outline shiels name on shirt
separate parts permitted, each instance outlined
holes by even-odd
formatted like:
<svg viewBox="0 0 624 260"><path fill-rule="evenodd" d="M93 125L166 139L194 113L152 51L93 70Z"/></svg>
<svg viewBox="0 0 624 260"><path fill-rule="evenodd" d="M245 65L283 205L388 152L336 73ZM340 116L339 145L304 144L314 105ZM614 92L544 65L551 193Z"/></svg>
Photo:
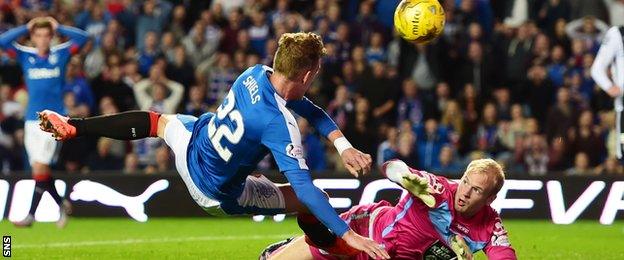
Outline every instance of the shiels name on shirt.
<svg viewBox="0 0 624 260"><path fill-rule="evenodd" d="M258 95L259 87L257 82L252 76L248 76L243 82L243 84L247 89L249 92L251 99L251 103L253 104L257 103L260 99L260 96Z"/></svg>

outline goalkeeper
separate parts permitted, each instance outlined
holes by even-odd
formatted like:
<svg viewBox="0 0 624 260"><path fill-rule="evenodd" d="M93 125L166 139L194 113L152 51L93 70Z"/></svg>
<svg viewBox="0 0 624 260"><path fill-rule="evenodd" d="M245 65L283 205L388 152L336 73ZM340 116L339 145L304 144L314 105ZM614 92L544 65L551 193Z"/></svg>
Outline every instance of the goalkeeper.
<svg viewBox="0 0 624 260"><path fill-rule="evenodd" d="M500 217L490 206L504 182L504 173L501 166L491 159L483 159L470 162L459 184L443 177L410 168L402 161L394 160L385 163L382 170L388 179L402 186L411 194L400 199L399 203L393 207L386 201L365 205L355 206L341 215L353 230L360 234L368 237L383 245L392 259L472 259L472 254L482 249L489 259L516 259L515 251L510 245L506 231L503 227ZM350 249L347 245L335 245L322 249L312 244L308 237L300 237L269 246L261 255L260 259L343 259L346 255L351 259L368 259L367 255Z"/></svg>

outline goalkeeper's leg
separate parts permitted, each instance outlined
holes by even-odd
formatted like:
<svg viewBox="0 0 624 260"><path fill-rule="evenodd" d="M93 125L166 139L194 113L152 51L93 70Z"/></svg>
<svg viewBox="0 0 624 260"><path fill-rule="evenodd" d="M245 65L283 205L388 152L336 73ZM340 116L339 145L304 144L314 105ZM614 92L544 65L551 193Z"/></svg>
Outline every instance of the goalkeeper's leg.
<svg viewBox="0 0 624 260"><path fill-rule="evenodd" d="M111 138L121 140L132 140L150 137L163 137L164 131L167 121L166 117L160 115L162 114L149 111L131 111L110 115L85 118L70 118L60 115L54 111L46 110L39 113L40 125L42 130L52 133L57 140L65 140L81 136L98 136Z"/></svg>
<svg viewBox="0 0 624 260"><path fill-rule="evenodd" d="M310 260L314 259L308 244L305 241L304 235L299 237L292 238L273 244L266 248L260 255L259 260L289 260L293 259L304 260Z"/></svg>
<svg viewBox="0 0 624 260"><path fill-rule="evenodd" d="M341 238L340 238L333 233L312 214L309 211L297 198L295 193L289 184L278 185L282 194L283 194L286 205L286 212L297 212L297 222L302 231L305 233L304 240L308 244L315 247L320 248L332 254L352 256L360 253L361 252L351 247Z"/></svg>

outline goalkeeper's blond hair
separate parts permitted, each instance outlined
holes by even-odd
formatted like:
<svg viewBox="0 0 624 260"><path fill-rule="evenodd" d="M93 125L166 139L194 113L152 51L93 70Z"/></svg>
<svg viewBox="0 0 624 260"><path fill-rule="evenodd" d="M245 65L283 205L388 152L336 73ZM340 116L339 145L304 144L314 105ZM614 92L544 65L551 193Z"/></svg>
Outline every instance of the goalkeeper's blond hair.
<svg viewBox="0 0 624 260"><path fill-rule="evenodd" d="M315 66L318 66L319 59L325 55L326 51L323 44L322 39L318 34L307 32L300 32L298 33L286 33L281 36L278 42L278 48L275 55L273 67L275 71L284 75L289 79L295 79L296 77L309 70L313 70Z"/></svg>
<svg viewBox="0 0 624 260"><path fill-rule="evenodd" d="M491 194L497 194L501 189L504 183L505 178L505 174L502 166L498 163L492 159L482 159L474 160L468 165L466 170L462 178L470 173L475 174L485 174L494 179L496 182L494 189Z"/></svg>

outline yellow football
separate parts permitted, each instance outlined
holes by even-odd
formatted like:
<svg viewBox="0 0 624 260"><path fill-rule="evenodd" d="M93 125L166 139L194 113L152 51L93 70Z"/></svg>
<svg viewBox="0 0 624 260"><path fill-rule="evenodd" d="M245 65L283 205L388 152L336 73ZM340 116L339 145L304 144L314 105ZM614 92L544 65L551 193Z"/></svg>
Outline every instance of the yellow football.
<svg viewBox="0 0 624 260"><path fill-rule="evenodd" d="M421 43L426 43L436 38L442 33L445 22L445 14L443 9L438 0L402 0L397 7L394 14L394 26L399 35L406 40Z"/></svg>

